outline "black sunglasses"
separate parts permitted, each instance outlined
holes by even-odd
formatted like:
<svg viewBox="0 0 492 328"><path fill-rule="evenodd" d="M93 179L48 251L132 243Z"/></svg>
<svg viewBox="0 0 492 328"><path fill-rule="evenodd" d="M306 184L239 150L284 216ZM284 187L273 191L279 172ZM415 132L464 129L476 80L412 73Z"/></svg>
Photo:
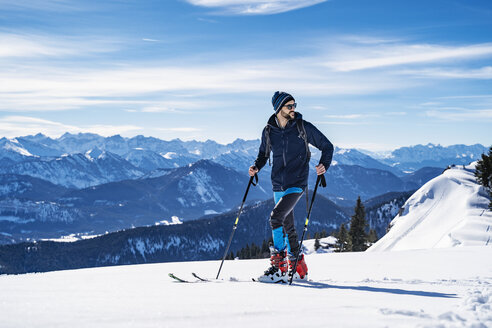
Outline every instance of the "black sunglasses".
<svg viewBox="0 0 492 328"><path fill-rule="evenodd" d="M283 105L289 110L291 110L296 108L297 107L297 103L293 103L295 104Z"/></svg>

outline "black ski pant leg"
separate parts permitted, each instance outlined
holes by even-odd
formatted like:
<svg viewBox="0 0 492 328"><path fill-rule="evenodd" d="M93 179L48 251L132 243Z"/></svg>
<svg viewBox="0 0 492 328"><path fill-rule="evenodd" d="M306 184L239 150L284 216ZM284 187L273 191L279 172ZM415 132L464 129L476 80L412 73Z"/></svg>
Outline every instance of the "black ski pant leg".
<svg viewBox="0 0 492 328"><path fill-rule="evenodd" d="M297 253L299 245L298 244L298 238L297 233L295 228L294 213L294 208L297 203L300 199L304 193L291 193L286 195L282 197L276 205L271 214L270 218L270 222L272 230L282 227L286 233L288 237L290 247L293 254Z"/></svg>

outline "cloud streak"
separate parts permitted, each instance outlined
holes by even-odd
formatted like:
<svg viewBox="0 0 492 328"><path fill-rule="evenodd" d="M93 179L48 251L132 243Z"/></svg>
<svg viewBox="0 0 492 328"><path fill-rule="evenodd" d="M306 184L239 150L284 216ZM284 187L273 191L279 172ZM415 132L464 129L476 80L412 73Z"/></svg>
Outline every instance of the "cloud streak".
<svg viewBox="0 0 492 328"><path fill-rule="evenodd" d="M264 59L260 58L240 61L222 60L218 57L215 62L206 63L181 60L179 65L159 62L148 63L104 63L98 60L97 65L88 64L76 66L71 62L57 61L56 67L48 61L29 65L16 65L16 61L8 57L22 56L29 52L34 56L80 56L87 47L84 41L67 40L62 37L47 37L0 34L0 38L10 38L13 48L0 50L0 56L7 59L0 66L0 110L15 112L65 110L71 110L89 107L118 107L129 112L163 113L185 113L190 110L213 107L220 104L211 104L203 101L203 97L241 93L262 93L266 90L287 90L302 96L319 96L372 95L430 85L437 79L457 79L461 78L488 79L492 76L492 67L486 66L479 69L429 67L411 70L396 69L392 66L403 66L411 63L425 65L440 59L469 60L484 56L492 56L492 43L453 47L436 45L404 44L399 41L373 37L351 37L337 38L318 53L302 57ZM192 93L194 97L174 96L169 99L168 94ZM96 47L94 51L110 51L110 47ZM327 117L333 119L351 119L348 117ZM368 68L379 68L377 75ZM419 77L419 79L408 79L401 76Z"/></svg>
<svg viewBox="0 0 492 328"><path fill-rule="evenodd" d="M67 132L75 133L86 132L95 133L104 136L111 136L117 134L126 134L138 131L143 131L143 128L135 125L92 125L80 127L39 118L23 116L7 116L3 117L0 117L0 136L15 137L23 135L32 135L40 132L51 137L58 137Z"/></svg>
<svg viewBox="0 0 492 328"><path fill-rule="evenodd" d="M19 57L72 57L70 58L99 53L112 52L118 49L116 41L108 39L93 37L95 38L68 37L48 35L13 33L0 33L0 58Z"/></svg>
<svg viewBox="0 0 492 328"><path fill-rule="evenodd" d="M224 94L254 92L262 92L275 89L292 90L298 93L314 95L318 94L331 95L366 94L406 87L411 84L391 76L354 75L330 73L327 69L313 63L311 58L297 60L241 62L202 65L176 66L161 66L157 64L150 68L142 67L125 67L95 70L91 69L50 67L19 69L12 71L7 70L0 75L0 84L4 85L0 98L0 109L18 111L75 109L85 106L99 106L124 103L122 98L127 100L129 105L148 111L167 111L180 108L183 103L157 104L138 104L138 100L146 99L151 96L173 92L192 92L202 94ZM286 65L290 67L289 74L297 77L295 80L284 78Z"/></svg>
<svg viewBox="0 0 492 328"><path fill-rule="evenodd" d="M446 121L466 121L470 120L474 121L477 120L481 120L492 121L492 109L473 109L475 110L456 108L458 109L449 108L451 109L446 108L442 109L427 110L425 113L426 116Z"/></svg>
<svg viewBox="0 0 492 328"><path fill-rule="evenodd" d="M461 69L436 69L412 70L407 70L401 71L398 73L415 76L436 78L449 79L474 79L485 80L492 79L492 66L487 66L477 69L467 69L469 70Z"/></svg>
<svg viewBox="0 0 492 328"><path fill-rule="evenodd" d="M325 63L326 66L336 71L346 72L397 66L415 64L433 63L437 62L441 63L444 61L472 59L492 56L492 43L488 43L455 47L427 44L370 44L360 43L356 45L341 45L339 50L335 52L334 56ZM487 74L490 74L487 69Z"/></svg>
<svg viewBox="0 0 492 328"><path fill-rule="evenodd" d="M233 15L264 15L277 14L311 6L328 1L326 0L184 0L193 5L204 7L221 9L220 14Z"/></svg>

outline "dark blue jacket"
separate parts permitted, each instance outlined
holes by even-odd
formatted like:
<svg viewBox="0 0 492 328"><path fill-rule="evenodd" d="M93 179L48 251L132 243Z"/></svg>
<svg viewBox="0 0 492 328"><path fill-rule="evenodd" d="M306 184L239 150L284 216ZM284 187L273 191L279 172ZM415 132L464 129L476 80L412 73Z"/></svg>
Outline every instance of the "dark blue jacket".
<svg viewBox="0 0 492 328"><path fill-rule="evenodd" d="M260 170L267 162L266 152L267 134L269 129L270 136L271 151L273 155L273 165L271 175L273 191L284 191L289 188L294 187L299 187L304 189L307 185L309 172L309 160L304 139L299 135L299 131L296 125L302 119L302 115L296 111L296 115L293 120L289 120L287 124L283 129L277 124L275 114L271 116L266 127L263 130L261 142L257 158L254 165ZM331 163L334 148L331 142L312 124L306 121L303 121L308 143L322 151L320 162L328 169Z"/></svg>

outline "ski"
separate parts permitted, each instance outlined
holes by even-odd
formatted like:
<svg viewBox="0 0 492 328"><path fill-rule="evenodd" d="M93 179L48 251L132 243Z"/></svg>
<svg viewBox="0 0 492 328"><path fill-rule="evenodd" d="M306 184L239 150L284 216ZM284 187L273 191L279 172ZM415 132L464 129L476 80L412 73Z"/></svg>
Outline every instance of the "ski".
<svg viewBox="0 0 492 328"><path fill-rule="evenodd" d="M209 282L210 280L202 278L195 273L193 272L192 274L193 276L201 281L205 282Z"/></svg>
<svg viewBox="0 0 492 328"><path fill-rule="evenodd" d="M287 282L281 280L274 282L264 282L257 280L259 279L253 278L252 277L252 281L255 282L269 284L287 284Z"/></svg>
<svg viewBox="0 0 492 328"><path fill-rule="evenodd" d="M185 283L189 283L191 282L180 278L176 276L172 273L169 273L168 276L174 279L179 282Z"/></svg>
<svg viewBox="0 0 492 328"><path fill-rule="evenodd" d="M192 281L183 279L177 276L172 273L169 273L168 276L175 280L179 282L186 283L194 283L207 282L211 282L211 280L206 279L199 276L195 273L192 273L193 276L199 280Z"/></svg>

